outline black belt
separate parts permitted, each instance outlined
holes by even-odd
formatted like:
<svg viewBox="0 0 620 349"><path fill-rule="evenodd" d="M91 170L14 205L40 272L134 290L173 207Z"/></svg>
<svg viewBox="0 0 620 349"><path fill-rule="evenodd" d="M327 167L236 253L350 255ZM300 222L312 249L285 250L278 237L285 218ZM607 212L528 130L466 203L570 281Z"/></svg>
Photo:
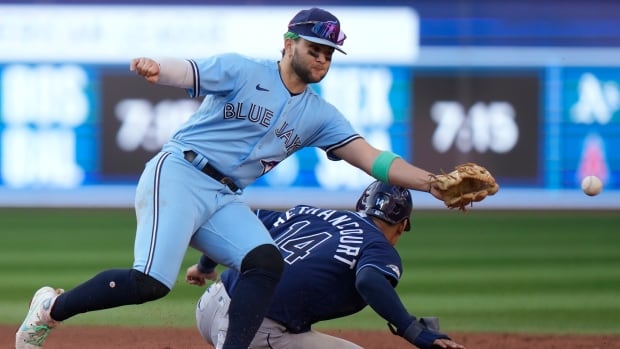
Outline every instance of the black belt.
<svg viewBox="0 0 620 349"><path fill-rule="evenodd" d="M200 170L207 175L221 183L224 184L234 192L240 189L238 187L231 178L224 175L211 165L208 161L205 166ZM190 151L184 151L184 157L189 163L193 162L197 155L194 151L188 150Z"/></svg>

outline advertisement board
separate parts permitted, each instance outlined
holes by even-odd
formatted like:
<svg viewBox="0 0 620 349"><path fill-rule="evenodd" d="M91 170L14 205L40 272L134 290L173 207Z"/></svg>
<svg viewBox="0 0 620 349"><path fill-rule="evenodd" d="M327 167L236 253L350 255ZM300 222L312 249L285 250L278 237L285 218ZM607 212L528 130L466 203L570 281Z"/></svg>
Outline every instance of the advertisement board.
<svg viewBox="0 0 620 349"><path fill-rule="evenodd" d="M98 166L99 131L98 94L95 72L87 67L69 63L59 64L20 64L0 65L0 182L5 186L12 188L73 188L96 177Z"/></svg>
<svg viewBox="0 0 620 349"><path fill-rule="evenodd" d="M412 98L413 102L412 119L415 136L412 143L413 161L424 168L450 171L455 164L469 162L485 164L502 184L509 185L541 185L543 176L538 159L541 152L540 124L542 119L540 106L542 80L540 70L462 69L416 70L413 79Z"/></svg>
<svg viewBox="0 0 620 349"><path fill-rule="evenodd" d="M100 124L101 143L100 156L100 180L104 183L128 182L135 181L149 159L158 152L176 129L198 108L200 100L196 99L190 99L184 90L165 86L155 86L136 76L123 67L100 69L98 84L100 88L100 109L101 113Z"/></svg>
<svg viewBox="0 0 620 349"><path fill-rule="evenodd" d="M556 127L559 134L557 147L562 155L558 166L561 170L556 178L557 182L553 183L561 187L571 187L579 184L582 178L588 175L595 175L600 178L606 188L620 188L620 154L618 150L620 146L620 73L617 68L570 68L563 71L562 97L562 112Z"/></svg>

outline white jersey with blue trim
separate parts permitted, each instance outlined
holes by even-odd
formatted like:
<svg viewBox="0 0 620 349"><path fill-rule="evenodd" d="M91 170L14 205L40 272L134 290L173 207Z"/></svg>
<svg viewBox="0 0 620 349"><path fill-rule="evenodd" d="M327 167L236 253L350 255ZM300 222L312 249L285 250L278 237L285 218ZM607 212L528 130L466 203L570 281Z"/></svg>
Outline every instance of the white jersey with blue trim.
<svg viewBox="0 0 620 349"><path fill-rule="evenodd" d="M266 173L294 152L304 147L318 147L326 151L332 160L337 160L329 152L361 136L353 128L349 121L334 107L317 94L308 86L301 94L292 95L281 80L277 61L253 59L237 54L223 54L200 60L191 60L196 85L187 91L191 97L206 96L197 110L173 136L167 146L179 146L185 150L192 150L206 157L211 164L225 175L231 177L240 188L244 188Z"/></svg>

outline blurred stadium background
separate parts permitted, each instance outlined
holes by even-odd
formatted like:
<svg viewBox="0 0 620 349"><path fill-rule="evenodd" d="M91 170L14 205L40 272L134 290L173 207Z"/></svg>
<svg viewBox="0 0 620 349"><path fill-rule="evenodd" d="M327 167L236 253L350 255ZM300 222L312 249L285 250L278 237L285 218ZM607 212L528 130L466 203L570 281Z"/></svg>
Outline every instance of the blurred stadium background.
<svg viewBox="0 0 620 349"><path fill-rule="evenodd" d="M128 71L129 59L138 56L200 57L229 50L266 58L279 58L285 24L301 7L322 6L338 14L348 37L345 45L349 54L336 56L329 76L314 88L348 116L358 131L378 147L393 150L414 163L435 172L451 170L458 163L472 161L485 165L495 174L501 186L499 194L478 205L482 208L543 208L620 209L620 48L619 3L611 1L390 1L380 6L364 0L344 0L304 5L275 0L243 1L52 1L1 2L0 8L0 206L82 206L132 207L134 186L145 161L156 152L175 128L188 117L197 104L178 89L151 86ZM346 208L371 178L345 164L329 161L321 151L309 149L300 151L245 191L246 199L254 206L287 206L303 198L305 202ZM604 181L604 192L594 199L581 194L578 183L586 175L596 175ZM440 208L442 204L422 194L416 201L417 208Z"/></svg>

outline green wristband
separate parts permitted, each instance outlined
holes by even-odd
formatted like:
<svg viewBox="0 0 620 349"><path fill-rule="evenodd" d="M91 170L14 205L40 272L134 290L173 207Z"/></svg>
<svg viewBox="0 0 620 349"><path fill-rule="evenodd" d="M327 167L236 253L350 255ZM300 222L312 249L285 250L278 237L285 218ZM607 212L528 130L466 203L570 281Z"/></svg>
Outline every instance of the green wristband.
<svg viewBox="0 0 620 349"><path fill-rule="evenodd" d="M389 170L392 164L395 159L400 157L389 151L382 151L377 157L374 161L371 170L371 175L377 179L382 181L389 184L389 177L388 179Z"/></svg>

